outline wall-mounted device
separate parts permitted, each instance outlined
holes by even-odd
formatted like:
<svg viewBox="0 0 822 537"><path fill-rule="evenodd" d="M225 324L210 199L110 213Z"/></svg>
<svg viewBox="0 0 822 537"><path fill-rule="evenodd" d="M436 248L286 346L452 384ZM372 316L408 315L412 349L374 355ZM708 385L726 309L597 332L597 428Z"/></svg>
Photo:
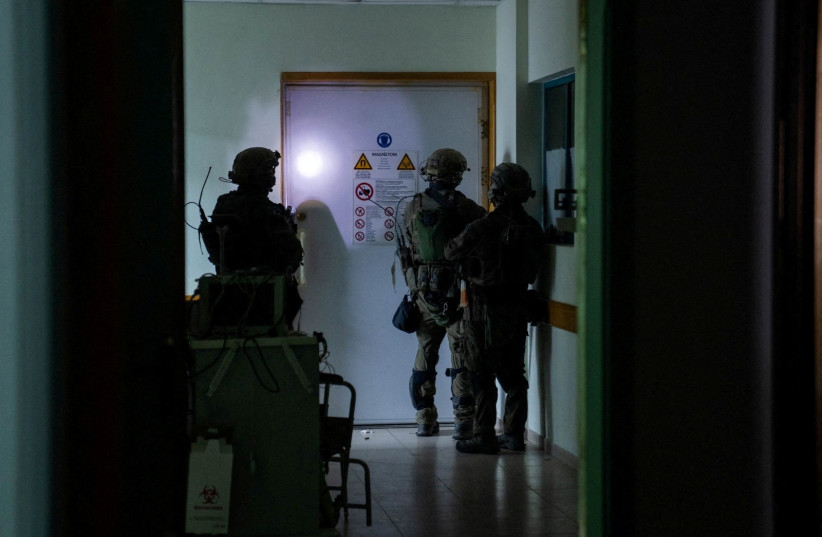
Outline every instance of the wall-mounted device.
<svg viewBox="0 0 822 537"><path fill-rule="evenodd" d="M543 224L546 234L546 241L552 244L573 245L576 226L576 192L574 182L574 105L575 88L574 74L570 73L544 83L544 113L543 136L544 149L543 172Z"/></svg>

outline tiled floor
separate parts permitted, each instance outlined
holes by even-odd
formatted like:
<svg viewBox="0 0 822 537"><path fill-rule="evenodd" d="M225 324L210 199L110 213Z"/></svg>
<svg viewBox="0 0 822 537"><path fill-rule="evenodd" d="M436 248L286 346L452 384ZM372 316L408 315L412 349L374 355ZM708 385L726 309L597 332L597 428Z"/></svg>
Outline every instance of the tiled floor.
<svg viewBox="0 0 822 537"><path fill-rule="evenodd" d="M352 441L351 456L365 461L371 470L372 526L367 526L365 510L350 508L348 518L341 517L336 529L342 537L374 536L379 537L498 537L509 536L552 537L577 535L577 471L530 444L525 452L502 451L499 455L462 454L455 450L451 427L443 427L437 437L416 437L414 428L357 428ZM349 493L352 502L364 502L363 472L359 466L351 465Z"/></svg>

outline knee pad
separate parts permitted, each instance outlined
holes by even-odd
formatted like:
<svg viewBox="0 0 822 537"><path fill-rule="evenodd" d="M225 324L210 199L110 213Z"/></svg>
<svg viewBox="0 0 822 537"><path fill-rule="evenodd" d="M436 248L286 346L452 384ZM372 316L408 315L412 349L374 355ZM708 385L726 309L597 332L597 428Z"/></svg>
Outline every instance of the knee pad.
<svg viewBox="0 0 822 537"><path fill-rule="evenodd" d="M436 377L436 373L431 374L430 372L412 370L412 374L409 381L409 391L413 407L417 410L433 406L434 402L434 396L435 388L434 381Z"/></svg>
<svg viewBox="0 0 822 537"><path fill-rule="evenodd" d="M446 373L451 379L451 388L452 394L451 401L455 410L459 407L473 407L474 403L474 399L473 394L466 394L458 395L455 393L454 386L455 381L460 374L465 375L468 379L472 378L469 372L464 366L459 368L451 368L446 371Z"/></svg>

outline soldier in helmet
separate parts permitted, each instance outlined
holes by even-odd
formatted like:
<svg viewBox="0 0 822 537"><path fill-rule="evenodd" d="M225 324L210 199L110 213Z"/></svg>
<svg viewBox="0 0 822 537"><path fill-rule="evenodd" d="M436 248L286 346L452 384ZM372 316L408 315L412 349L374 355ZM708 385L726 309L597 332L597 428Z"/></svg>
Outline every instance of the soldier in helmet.
<svg viewBox="0 0 822 537"><path fill-rule="evenodd" d="M464 366L465 341L460 328L459 283L453 263L444 258L443 247L447 240L459 234L468 223L482 217L486 211L456 189L467 169L466 159L460 152L449 148L435 150L419 169L430 185L424 192L416 194L403 211L404 233L407 239L410 257L405 272L406 282L419 307L422 319L417 330L418 346L409 385L412 404L416 410L417 436L431 436L439 432L438 413L434 402L436 371L441 343L447 334L451 353L451 366L448 372L451 378L452 403L455 421L454 439L470 438L473 428L474 402L469 376Z"/></svg>
<svg viewBox="0 0 822 537"><path fill-rule="evenodd" d="M302 262L303 250L300 242L296 236L296 220L290 208L271 201L268 196L276 183L275 170L279 164L280 152L261 147L252 147L244 150L236 155L229 178L239 188L219 197L213 211L211 222L203 221L200 231L209 254L209 259L215 266L218 274L249 270L260 272L286 275L286 320L290 326L302 302L298 293L294 274Z"/></svg>
<svg viewBox="0 0 822 537"><path fill-rule="evenodd" d="M521 165L503 162L492 171L489 197L495 208L483 218L468 225L463 232L444 245L446 259L459 262L460 274L472 284L465 332L475 335L466 340L480 344L468 354L467 365L471 375L476 401L476 414L472 439L456 442L457 451L468 453L498 453L500 449L525 450L524 436L527 413L527 396L528 382L525 376L524 359L528 319L528 286L535 281L543 256L543 231L538 222L526 213L522 205L534 195L529 174ZM506 394L502 436L495 436L497 392L497 380Z"/></svg>

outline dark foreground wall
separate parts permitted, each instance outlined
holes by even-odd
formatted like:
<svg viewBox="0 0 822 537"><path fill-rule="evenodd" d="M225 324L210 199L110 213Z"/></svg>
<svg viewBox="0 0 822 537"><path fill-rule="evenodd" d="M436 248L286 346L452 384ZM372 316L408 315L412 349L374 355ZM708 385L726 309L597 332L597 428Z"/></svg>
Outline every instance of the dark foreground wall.
<svg viewBox="0 0 822 537"><path fill-rule="evenodd" d="M183 531L187 442L185 433L186 381L181 349L183 344L182 99L182 3L152 0L104 3L55 0L51 6L51 122L54 207L53 317L55 329L53 535L111 536L116 535L161 536Z"/></svg>
<svg viewBox="0 0 822 537"><path fill-rule="evenodd" d="M607 156L606 265L608 338L606 412L609 416L606 448L609 534L661 536L708 535L741 536L802 534L811 527L814 467L812 350L801 345L808 334L794 331L806 305L795 287L801 284L801 271L785 266L802 256L791 238L805 232L784 221L784 200L776 197L778 181L793 181L782 173L800 141L779 138L779 127L788 103L796 100L782 69L803 45L779 30L789 16L795 34L804 15L788 13L776 0L714 2L700 1L683 3L637 2L613 3L607 80L610 92ZM795 489L785 486L788 475L797 478ZM808 25L814 29L814 8ZM794 209L800 200L787 201Z"/></svg>

